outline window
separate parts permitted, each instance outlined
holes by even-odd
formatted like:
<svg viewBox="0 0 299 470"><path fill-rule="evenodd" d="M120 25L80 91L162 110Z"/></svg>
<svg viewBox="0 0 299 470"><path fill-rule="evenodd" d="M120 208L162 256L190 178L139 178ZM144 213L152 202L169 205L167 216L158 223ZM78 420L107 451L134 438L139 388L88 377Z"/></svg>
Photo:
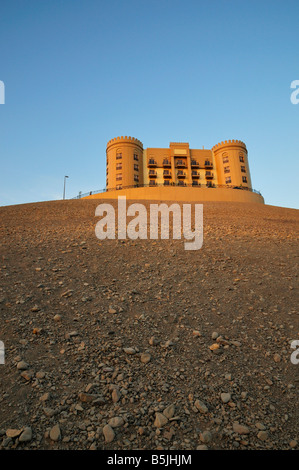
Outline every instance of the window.
<svg viewBox="0 0 299 470"><path fill-rule="evenodd" d="M243 183L247 183L247 177L246 176L242 176L242 181Z"/></svg>
<svg viewBox="0 0 299 470"><path fill-rule="evenodd" d="M170 185L170 181L168 180L164 180L164 185Z"/></svg>
<svg viewBox="0 0 299 470"><path fill-rule="evenodd" d="M223 163L228 163L229 159L228 158L228 153L226 152L225 151L222 155Z"/></svg>
<svg viewBox="0 0 299 470"><path fill-rule="evenodd" d="M226 184L230 184L231 182L231 177L227 177L226 176L225 181Z"/></svg>
<svg viewBox="0 0 299 470"><path fill-rule="evenodd" d="M241 172L246 173L246 169L245 166L242 165L241 168Z"/></svg>
<svg viewBox="0 0 299 470"><path fill-rule="evenodd" d="M135 171L139 171L139 165L138 164L134 164L134 169Z"/></svg>
<svg viewBox="0 0 299 470"><path fill-rule="evenodd" d="M193 180L195 181L192 181L192 186L198 186L199 184L197 180Z"/></svg>
<svg viewBox="0 0 299 470"><path fill-rule="evenodd" d="M116 175L116 179L117 181L122 180L122 173L120 173Z"/></svg>
<svg viewBox="0 0 299 470"><path fill-rule="evenodd" d="M116 190L122 189L122 185L121 184L117 184L119 185L116 185Z"/></svg>
<svg viewBox="0 0 299 470"><path fill-rule="evenodd" d="M116 166L116 170L121 170L122 168L122 163L117 163Z"/></svg>
<svg viewBox="0 0 299 470"><path fill-rule="evenodd" d="M227 166L225 167L224 168L224 173L229 173L230 172L230 168L231 167Z"/></svg>
<svg viewBox="0 0 299 470"><path fill-rule="evenodd" d="M149 185L151 185L151 186L156 184L156 181L154 179L150 179L149 181Z"/></svg>
<svg viewBox="0 0 299 470"><path fill-rule="evenodd" d="M122 159L122 153L116 153L116 160Z"/></svg>
<svg viewBox="0 0 299 470"><path fill-rule="evenodd" d="M138 175L134 175L134 180L135 182L139 182L139 176Z"/></svg>
<svg viewBox="0 0 299 470"><path fill-rule="evenodd" d="M134 160L137 161L139 160L138 155L139 154L134 154Z"/></svg>
<svg viewBox="0 0 299 470"><path fill-rule="evenodd" d="M239 160L240 162L244 162L244 158L243 154L240 154L239 156Z"/></svg>

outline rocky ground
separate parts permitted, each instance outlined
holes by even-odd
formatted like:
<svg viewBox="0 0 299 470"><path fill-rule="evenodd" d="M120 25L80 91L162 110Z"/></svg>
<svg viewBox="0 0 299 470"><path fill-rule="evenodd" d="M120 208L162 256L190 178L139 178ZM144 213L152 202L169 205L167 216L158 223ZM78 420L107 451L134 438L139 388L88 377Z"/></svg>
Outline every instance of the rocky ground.
<svg viewBox="0 0 299 470"><path fill-rule="evenodd" d="M173 449L177 450L214 449L294 449L299 446L298 394L299 365L292 364L290 343L298 338L298 211L269 206L238 203L204 203L204 245L199 251L184 251L183 240L98 240L95 235L95 209L100 200L71 200L4 207L0 208L0 228L1 232L0 338L5 344L5 365L0 365L0 449Z"/></svg>

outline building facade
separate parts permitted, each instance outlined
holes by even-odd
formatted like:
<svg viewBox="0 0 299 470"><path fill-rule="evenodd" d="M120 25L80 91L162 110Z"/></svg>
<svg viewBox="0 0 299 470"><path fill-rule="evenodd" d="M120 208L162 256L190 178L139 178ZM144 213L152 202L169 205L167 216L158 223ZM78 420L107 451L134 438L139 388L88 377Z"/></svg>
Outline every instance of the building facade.
<svg viewBox="0 0 299 470"><path fill-rule="evenodd" d="M217 144L211 149L191 149L188 143L170 143L169 148L151 148L143 149L142 143L137 139L130 137L118 137L108 141L106 153L107 158L106 165L106 190L117 190L134 187L161 186L189 186L210 188L225 187L234 187L252 190L252 187L246 145L240 140L230 140Z"/></svg>

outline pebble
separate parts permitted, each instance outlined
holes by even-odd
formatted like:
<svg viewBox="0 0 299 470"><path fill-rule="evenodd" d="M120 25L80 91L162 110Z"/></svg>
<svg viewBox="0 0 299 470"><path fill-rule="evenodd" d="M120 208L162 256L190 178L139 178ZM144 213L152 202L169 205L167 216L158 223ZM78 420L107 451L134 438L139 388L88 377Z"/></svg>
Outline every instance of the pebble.
<svg viewBox="0 0 299 470"><path fill-rule="evenodd" d="M229 393L221 393L221 399L223 403L228 403L231 399L231 394Z"/></svg>
<svg viewBox="0 0 299 470"><path fill-rule="evenodd" d="M7 429L6 432L6 436L9 438L15 438L19 436L21 434L22 430L14 429Z"/></svg>
<svg viewBox="0 0 299 470"><path fill-rule="evenodd" d="M51 428L50 433L49 435L51 440L55 441L55 442L61 439L61 432L59 424L56 424Z"/></svg>
<svg viewBox="0 0 299 470"><path fill-rule="evenodd" d="M208 431L202 431L204 432L200 433L200 439L203 443L207 443L211 442L212 438L212 434Z"/></svg>
<svg viewBox="0 0 299 470"><path fill-rule="evenodd" d="M260 431L257 435L257 436L260 440L265 441L268 439L268 432L266 431Z"/></svg>
<svg viewBox="0 0 299 470"><path fill-rule="evenodd" d="M112 392L112 400L114 403L118 402L121 397L121 394L119 390L115 388Z"/></svg>
<svg viewBox="0 0 299 470"><path fill-rule="evenodd" d="M164 414L157 412L156 415L154 425L155 426L159 428L163 427L166 423L167 425L168 420L166 416Z"/></svg>
<svg viewBox="0 0 299 470"><path fill-rule="evenodd" d="M236 433L243 435L243 434L247 434L249 433L249 429L248 427L244 425L240 425L239 423L233 423L233 431Z"/></svg>
<svg viewBox="0 0 299 470"><path fill-rule="evenodd" d="M115 437L115 433L111 426L108 424L106 425L105 425L103 429L103 433L105 438L105 442L109 443L113 441Z"/></svg>
<svg viewBox="0 0 299 470"><path fill-rule="evenodd" d="M22 433L19 438L19 441L22 442L27 442L31 441L32 437L32 431L31 427L25 427Z"/></svg>
<svg viewBox="0 0 299 470"><path fill-rule="evenodd" d="M121 417L114 417L110 419L108 423L112 428L118 427L123 425L124 423L124 419Z"/></svg>
<svg viewBox="0 0 299 470"><path fill-rule="evenodd" d="M148 353L142 353L140 357L140 359L142 363L146 363L150 362L151 358L151 355Z"/></svg>
<svg viewBox="0 0 299 470"><path fill-rule="evenodd" d="M17 369L20 370L26 370L30 367L29 366L26 362L22 360L23 361L18 362L17 365Z"/></svg>
<svg viewBox="0 0 299 470"><path fill-rule="evenodd" d="M196 400L194 403L195 407L202 413L206 413L208 412L208 408L205 404L205 403L200 400Z"/></svg>
<svg viewBox="0 0 299 470"><path fill-rule="evenodd" d="M175 408L174 404L169 405L167 408L165 408L163 412L164 416L168 419L170 419L174 416L175 412Z"/></svg>

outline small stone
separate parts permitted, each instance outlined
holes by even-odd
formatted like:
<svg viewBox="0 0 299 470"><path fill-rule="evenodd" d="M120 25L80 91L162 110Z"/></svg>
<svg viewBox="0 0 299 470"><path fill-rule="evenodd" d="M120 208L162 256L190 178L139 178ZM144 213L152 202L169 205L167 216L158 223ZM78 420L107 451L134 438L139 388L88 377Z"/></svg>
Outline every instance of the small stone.
<svg viewBox="0 0 299 470"><path fill-rule="evenodd" d="M218 335L219 336L218 332L213 332L212 334L212 338L213 340L217 339Z"/></svg>
<svg viewBox="0 0 299 470"><path fill-rule="evenodd" d="M56 314L54 317L54 321L56 322L60 322L62 317L61 316L60 314Z"/></svg>
<svg viewBox="0 0 299 470"><path fill-rule="evenodd" d="M298 443L296 440L291 440L289 444L291 448L296 448Z"/></svg>
<svg viewBox="0 0 299 470"><path fill-rule="evenodd" d="M49 400L51 396L49 392L44 393L42 396L41 396L39 400L42 402L44 402Z"/></svg>
<svg viewBox="0 0 299 470"><path fill-rule="evenodd" d="M198 337L202 336L201 335L201 333L197 330L193 330L193 334L192 332L193 336Z"/></svg>
<svg viewBox="0 0 299 470"><path fill-rule="evenodd" d="M25 427L22 433L19 438L19 441L22 442L27 442L31 441L32 437L32 431L31 427Z"/></svg>
<svg viewBox="0 0 299 470"><path fill-rule="evenodd" d="M108 313L112 314L116 314L117 312L117 310L110 306L108 310Z"/></svg>
<svg viewBox="0 0 299 470"><path fill-rule="evenodd" d="M61 432L59 424L57 424L51 428L50 433L49 435L51 440L55 441L55 442L61 439Z"/></svg>
<svg viewBox="0 0 299 470"><path fill-rule="evenodd" d="M260 431L257 435L257 436L260 440L265 441L268 439L268 432L266 431Z"/></svg>
<svg viewBox="0 0 299 470"><path fill-rule="evenodd" d="M209 347L210 350L213 351L218 350L220 348L220 344L219 343L215 343L210 346Z"/></svg>
<svg viewBox="0 0 299 470"><path fill-rule="evenodd" d="M169 419L173 417L175 412L175 406L172 404L170 405L166 408L164 409L163 413L166 418Z"/></svg>
<svg viewBox="0 0 299 470"><path fill-rule="evenodd" d="M202 431L204 432L200 433L200 439L203 443L207 443L211 442L212 438L212 434L208 431Z"/></svg>
<svg viewBox="0 0 299 470"><path fill-rule="evenodd" d="M261 423L257 422L259 423L256 423L257 430L258 429L263 431L266 430L266 426L265 426Z"/></svg>
<svg viewBox="0 0 299 470"><path fill-rule="evenodd" d="M208 450L208 447L204 444L197 446L196 450Z"/></svg>
<svg viewBox="0 0 299 470"><path fill-rule="evenodd" d="M118 402L121 397L121 395L120 391L116 388L112 391L112 400L114 403Z"/></svg>
<svg viewBox="0 0 299 470"><path fill-rule="evenodd" d="M123 425L124 423L124 419L121 417L114 417L110 419L108 423L112 428L118 427Z"/></svg>
<svg viewBox="0 0 299 470"><path fill-rule="evenodd" d="M17 367L18 370L26 370L30 367L29 366L26 362L22 360L23 361L18 362Z"/></svg>
<svg viewBox="0 0 299 470"><path fill-rule="evenodd" d="M221 393L221 399L223 403L228 403L231 399L231 394L229 393Z"/></svg>
<svg viewBox="0 0 299 470"><path fill-rule="evenodd" d="M280 362L281 358L279 354L275 353L277 354L274 354L273 358L276 363Z"/></svg>
<svg viewBox="0 0 299 470"><path fill-rule="evenodd" d="M236 433L241 434L243 434L241 435L250 433L248 427L244 425L240 425L239 423L233 423L233 431Z"/></svg>
<svg viewBox="0 0 299 470"><path fill-rule="evenodd" d="M149 344L153 346L154 346L158 345L160 341L154 336L152 336L149 340Z"/></svg>
<svg viewBox="0 0 299 470"><path fill-rule="evenodd" d="M100 395L96 394L91 394L83 392L82 392L80 393L79 394L79 400L82 402L87 403L91 403L101 399L103 398Z"/></svg>
<svg viewBox="0 0 299 470"><path fill-rule="evenodd" d="M166 416L163 414L158 412L157 411L155 420L154 425L155 426L159 428L163 427L166 423L167 425L168 420Z"/></svg>
<svg viewBox="0 0 299 470"><path fill-rule="evenodd" d="M41 379L43 379L45 376L45 372L41 371L38 371L36 374L36 378Z"/></svg>
<svg viewBox="0 0 299 470"><path fill-rule="evenodd" d="M195 407L202 413L207 413L208 411L208 409L204 402L200 401L201 400L196 400L194 403Z"/></svg>
<svg viewBox="0 0 299 470"><path fill-rule="evenodd" d="M112 428L108 423L107 425L105 425L103 429L103 433L105 438L105 442L109 443L113 441L115 436L114 430Z"/></svg>
<svg viewBox="0 0 299 470"><path fill-rule="evenodd" d="M6 436L9 438L15 438L19 436L21 434L22 430L14 429L7 429L6 432Z"/></svg>
<svg viewBox="0 0 299 470"><path fill-rule="evenodd" d="M26 381L30 381L33 377L34 374L32 370L24 370L21 374L21 375Z"/></svg>
<svg viewBox="0 0 299 470"><path fill-rule="evenodd" d="M136 352L137 351L133 348L132 348L128 347L130 348L125 348L123 349L126 354L131 355L135 354Z"/></svg>
<svg viewBox="0 0 299 470"><path fill-rule="evenodd" d="M146 363L150 362L151 358L151 355L148 353L142 353L140 357L140 359L142 363Z"/></svg>

